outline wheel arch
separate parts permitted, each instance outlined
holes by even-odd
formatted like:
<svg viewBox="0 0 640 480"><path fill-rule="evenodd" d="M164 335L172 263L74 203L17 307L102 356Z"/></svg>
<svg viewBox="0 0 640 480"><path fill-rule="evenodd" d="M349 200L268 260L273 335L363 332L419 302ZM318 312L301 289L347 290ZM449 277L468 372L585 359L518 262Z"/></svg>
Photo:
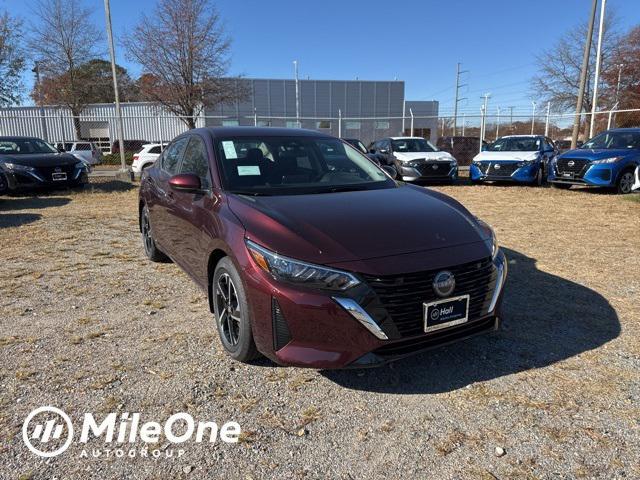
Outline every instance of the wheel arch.
<svg viewBox="0 0 640 480"><path fill-rule="evenodd" d="M224 258L228 256L227 252L219 248L217 248L210 253L208 261L207 272L207 294L209 307L211 313L214 313L212 290L213 275L216 267L219 262Z"/></svg>

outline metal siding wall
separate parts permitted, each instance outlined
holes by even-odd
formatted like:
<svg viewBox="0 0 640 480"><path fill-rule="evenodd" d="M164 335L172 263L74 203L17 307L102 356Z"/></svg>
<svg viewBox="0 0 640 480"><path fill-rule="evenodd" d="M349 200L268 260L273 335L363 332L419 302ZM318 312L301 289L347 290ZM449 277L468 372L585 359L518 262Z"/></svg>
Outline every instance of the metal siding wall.
<svg viewBox="0 0 640 480"><path fill-rule="evenodd" d="M269 89L270 95L269 95L271 115L276 116L285 116L285 110L284 105L285 101L284 80L269 80Z"/></svg>

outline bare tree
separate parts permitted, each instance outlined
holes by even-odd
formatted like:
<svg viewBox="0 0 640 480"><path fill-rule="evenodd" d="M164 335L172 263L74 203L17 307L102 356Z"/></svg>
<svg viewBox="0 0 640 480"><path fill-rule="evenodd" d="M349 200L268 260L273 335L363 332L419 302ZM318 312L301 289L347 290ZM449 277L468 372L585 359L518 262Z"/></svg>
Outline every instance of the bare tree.
<svg viewBox="0 0 640 480"><path fill-rule="evenodd" d="M21 79L21 74L25 66L24 53L19 40L21 39L23 34L22 27L22 22L18 19L5 12L0 15L0 106L8 106L20 102L23 86Z"/></svg>
<svg viewBox="0 0 640 480"><path fill-rule="evenodd" d="M533 79L532 88L540 99L551 102L552 108L556 111L565 111L574 109L577 101L577 97L584 44L587 28L587 24L583 24L566 32L559 40L556 45L537 57L539 72ZM612 59L618 47L619 37L616 28L617 22L614 14L610 14L605 20L605 30L603 39L601 72L606 73L612 68ZM592 103L592 90L595 71L595 65L597 42L593 41L590 55L590 60L583 106L583 110L590 111ZM604 88L603 93L609 91Z"/></svg>
<svg viewBox="0 0 640 480"><path fill-rule="evenodd" d="M184 121L189 128L195 128L196 118L206 106L212 106L232 101L245 94L238 87L239 83L224 78L227 73L229 62L230 42L223 29L217 9L209 0L159 0L155 10L150 17L143 14L133 34L125 39L125 46L130 58L143 66L144 73L139 84L141 94L148 100L159 102Z"/></svg>
<svg viewBox="0 0 640 480"><path fill-rule="evenodd" d="M102 37L91 20L91 10L82 6L79 0L38 0L34 6L34 18L39 19L31 27L32 32L28 44L33 57L39 62L41 72L45 78L56 79L55 97L50 99L69 107L74 117L74 124L77 136L80 137L80 127L79 116L89 102L86 93L86 80L79 69L90 59L97 57L100 52L98 46Z"/></svg>

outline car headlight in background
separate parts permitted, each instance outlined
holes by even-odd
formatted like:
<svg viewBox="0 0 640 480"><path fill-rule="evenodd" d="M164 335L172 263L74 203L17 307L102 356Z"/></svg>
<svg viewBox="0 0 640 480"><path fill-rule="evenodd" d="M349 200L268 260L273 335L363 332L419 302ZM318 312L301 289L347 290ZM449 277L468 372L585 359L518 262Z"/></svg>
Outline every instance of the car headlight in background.
<svg viewBox="0 0 640 480"><path fill-rule="evenodd" d="M74 166L75 169L85 169L88 173L90 170L90 166L87 162L83 161L78 161Z"/></svg>
<svg viewBox="0 0 640 480"><path fill-rule="evenodd" d="M527 161L522 161L517 163L517 167L521 168L522 167L533 165L535 162L535 160L525 160Z"/></svg>
<svg viewBox="0 0 640 480"><path fill-rule="evenodd" d="M246 245L252 257L258 266L278 280L315 288L339 291L343 291L361 283L355 276L350 273L300 261L279 255L247 239L245 239Z"/></svg>
<svg viewBox="0 0 640 480"><path fill-rule="evenodd" d="M614 163L624 158L626 158L622 156L618 156L614 157L611 157L592 161L591 163L594 164L607 164Z"/></svg>
<svg viewBox="0 0 640 480"><path fill-rule="evenodd" d="M491 235L489 239L485 240L486 245L488 246L492 253L492 259L495 259L499 250L499 247L497 239L496 234L493 228L485 222L480 219L476 217L477 222L484 228L490 231Z"/></svg>
<svg viewBox="0 0 640 480"><path fill-rule="evenodd" d="M0 163L0 167L1 167L7 171L12 172L32 172L36 170L34 168L30 166L6 162L4 163Z"/></svg>

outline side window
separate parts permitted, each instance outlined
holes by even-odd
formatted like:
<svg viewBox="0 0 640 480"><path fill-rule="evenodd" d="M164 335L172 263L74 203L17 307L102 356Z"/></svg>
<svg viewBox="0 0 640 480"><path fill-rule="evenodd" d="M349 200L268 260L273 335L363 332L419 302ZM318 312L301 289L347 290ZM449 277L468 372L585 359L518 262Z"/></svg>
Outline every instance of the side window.
<svg viewBox="0 0 640 480"><path fill-rule="evenodd" d="M201 179L202 188L207 189L211 187L211 183L209 177L209 171L208 158L205 143L198 135L191 136L187 147L184 154L184 158L180 169L180 173L192 173L197 175Z"/></svg>
<svg viewBox="0 0 640 480"><path fill-rule="evenodd" d="M177 173L178 166L188 142L189 138L188 137L184 137L171 144L165 153L163 157L162 164L162 169L171 175L173 175Z"/></svg>
<svg viewBox="0 0 640 480"><path fill-rule="evenodd" d="M161 152L161 150L160 146L156 146L151 148L148 153L153 154L158 154L158 156Z"/></svg>
<svg viewBox="0 0 640 480"><path fill-rule="evenodd" d="M380 148L383 149L387 150L389 153L390 149L390 142L387 140L382 140L380 144Z"/></svg>

